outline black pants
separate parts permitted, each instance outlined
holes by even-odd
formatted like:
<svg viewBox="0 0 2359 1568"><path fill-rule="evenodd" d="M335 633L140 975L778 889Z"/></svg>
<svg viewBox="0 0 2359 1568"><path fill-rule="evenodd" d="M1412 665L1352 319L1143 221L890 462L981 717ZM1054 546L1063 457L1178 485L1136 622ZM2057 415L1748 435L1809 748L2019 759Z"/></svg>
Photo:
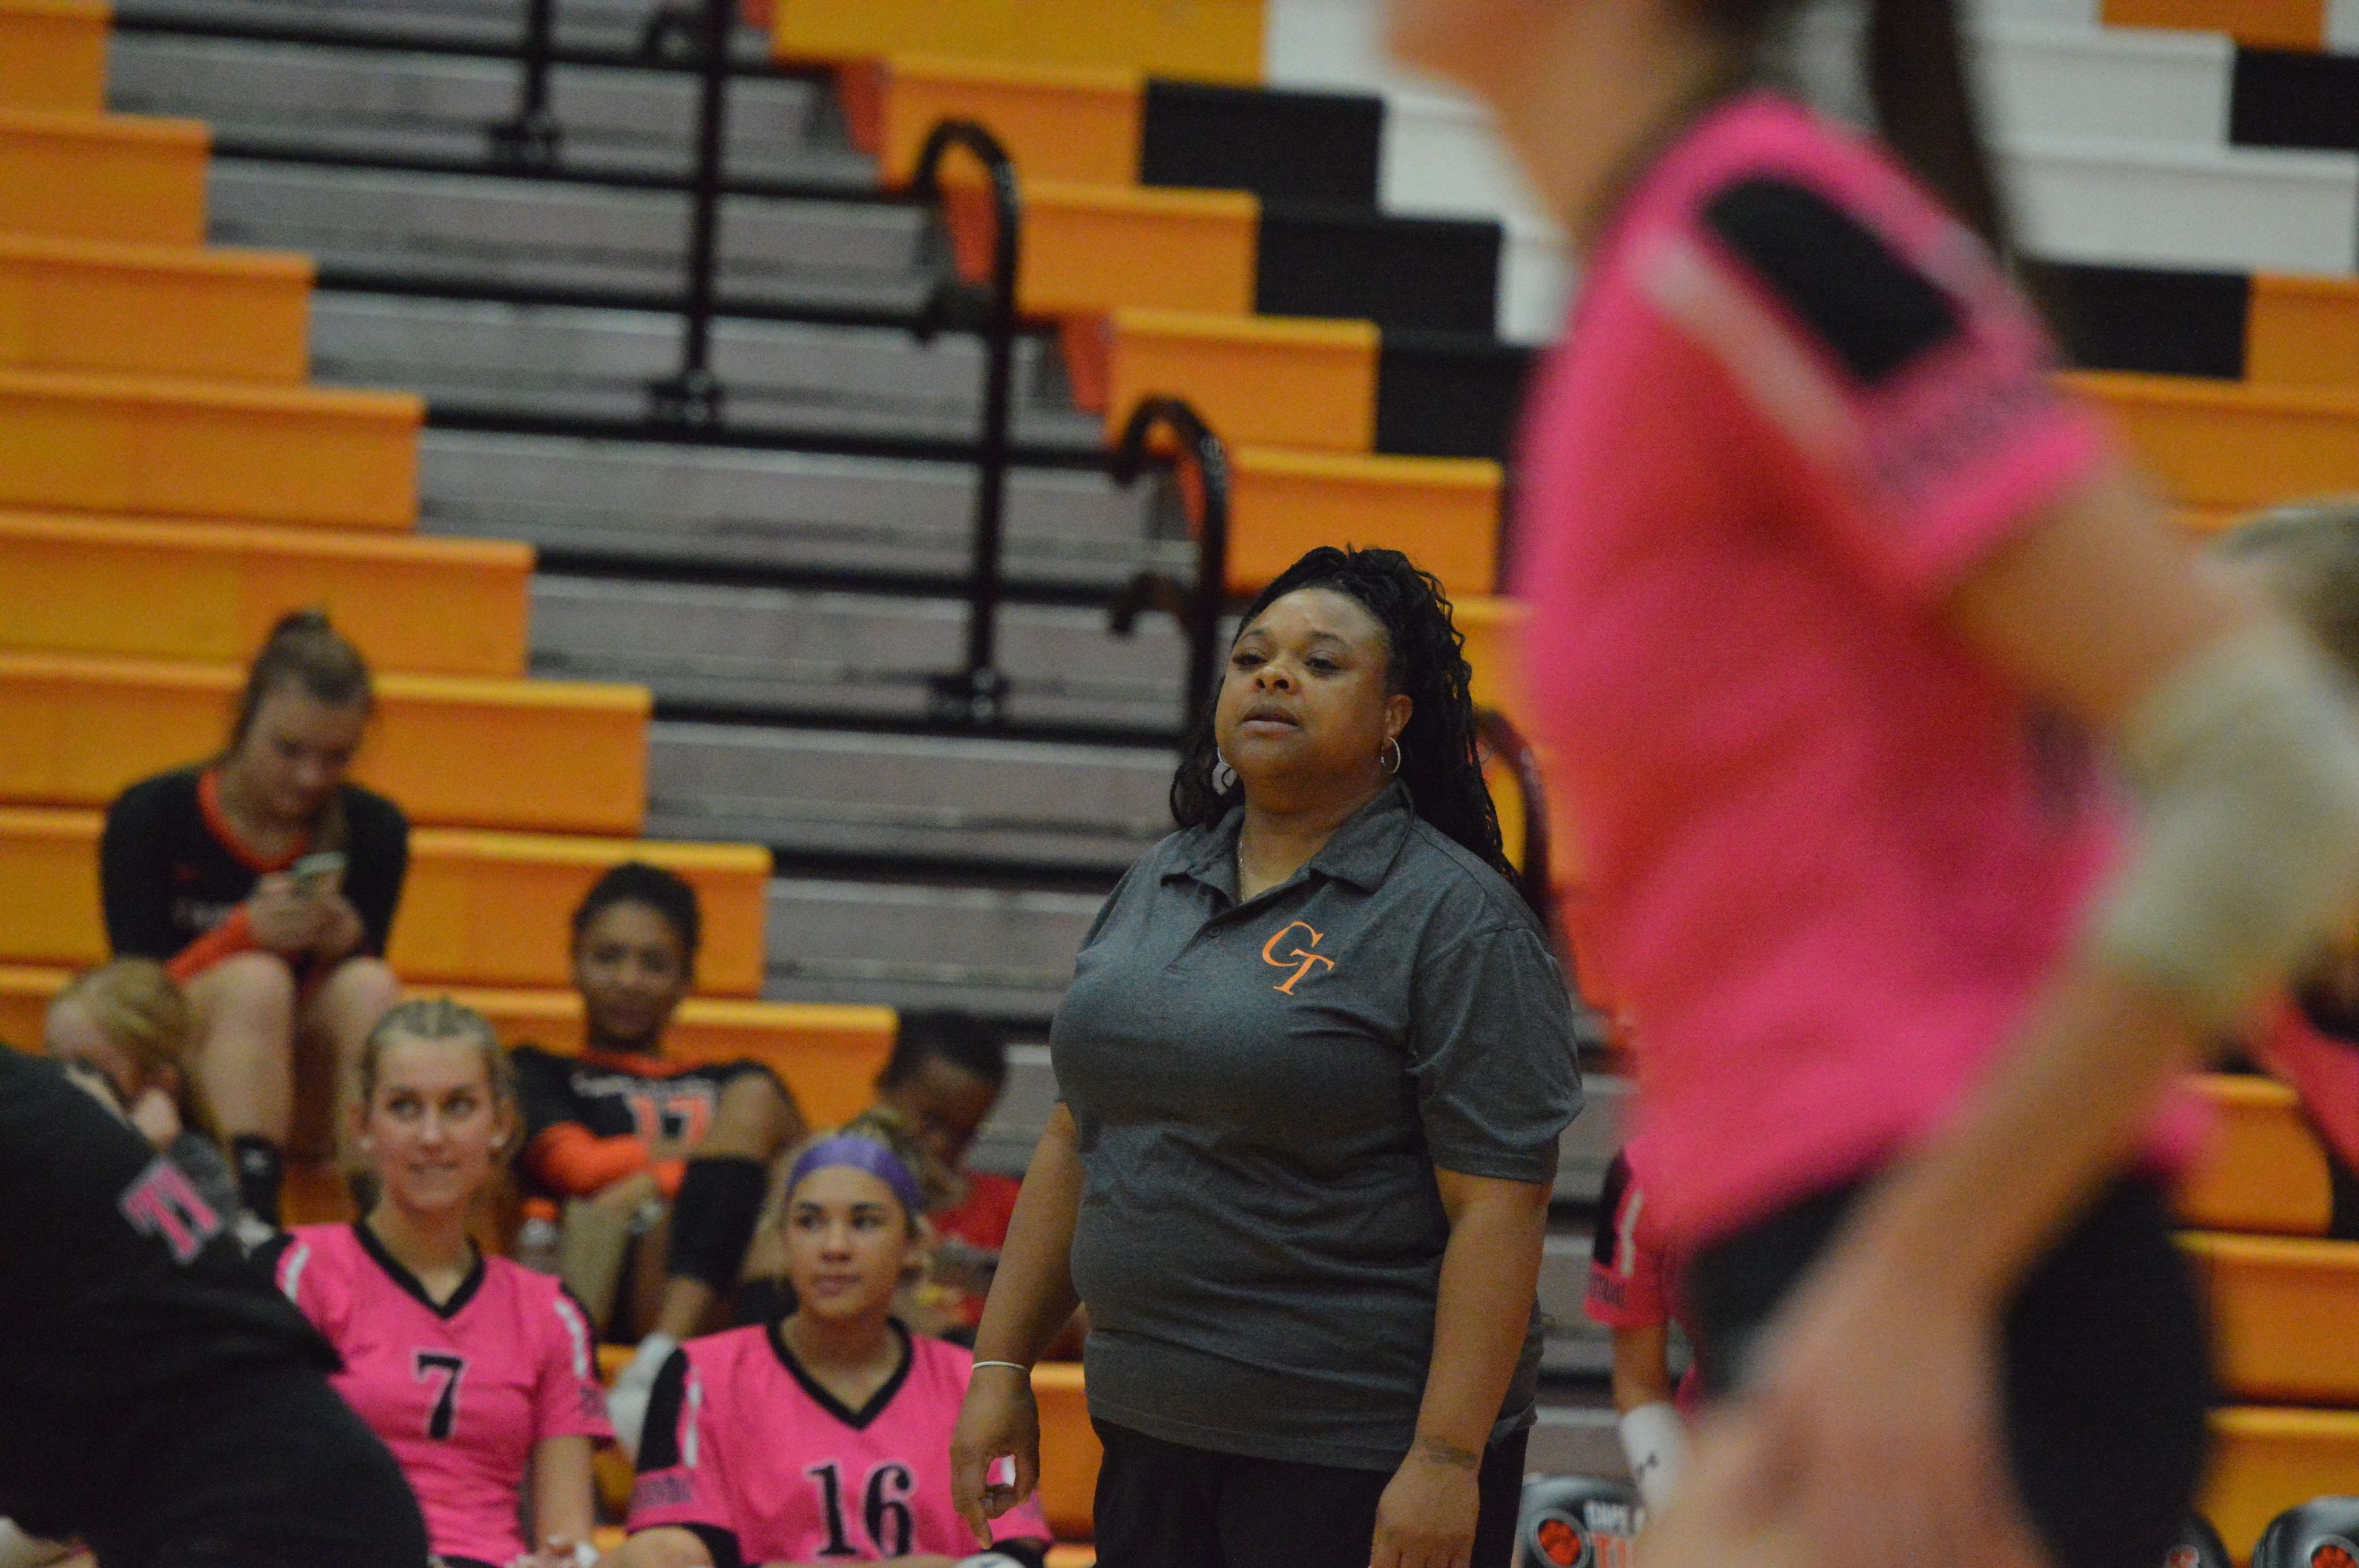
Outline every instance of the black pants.
<svg viewBox="0 0 2359 1568"><path fill-rule="evenodd" d="M1267 1460L1222 1454L1165 1442L1118 1425L1093 1420L1104 1451L1095 1495L1095 1547L1099 1568L1368 1568L1378 1502L1393 1473ZM1520 1433L1489 1449L1479 1474L1480 1514L1471 1568L1508 1568L1518 1509L1528 1433Z"/></svg>
<svg viewBox="0 0 2359 1568"><path fill-rule="evenodd" d="M2126 1180L2113 1185L2026 1280L2005 1320L2003 1404L2014 1476L2030 1518L2061 1568L2144 1568L2162 1561L2187 1517L2201 1470L2211 1394L2207 1325L2201 1297L2175 1245L2165 1197L2152 1181ZM1738 1383L1749 1341L1821 1252L1863 1187L1850 1186L1801 1203L1698 1254L1689 1269L1686 1295L1707 1391L1723 1395Z"/></svg>

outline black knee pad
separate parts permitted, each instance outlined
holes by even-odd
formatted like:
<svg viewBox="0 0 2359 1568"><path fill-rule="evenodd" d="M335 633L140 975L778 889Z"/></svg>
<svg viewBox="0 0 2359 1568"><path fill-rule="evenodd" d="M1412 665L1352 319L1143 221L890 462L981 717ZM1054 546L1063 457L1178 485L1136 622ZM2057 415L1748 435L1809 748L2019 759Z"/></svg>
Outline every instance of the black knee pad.
<svg viewBox="0 0 2359 1568"><path fill-rule="evenodd" d="M672 1207L669 1274L700 1281L723 1295L734 1287L764 1203L767 1170L762 1162L751 1159L723 1156L690 1158Z"/></svg>

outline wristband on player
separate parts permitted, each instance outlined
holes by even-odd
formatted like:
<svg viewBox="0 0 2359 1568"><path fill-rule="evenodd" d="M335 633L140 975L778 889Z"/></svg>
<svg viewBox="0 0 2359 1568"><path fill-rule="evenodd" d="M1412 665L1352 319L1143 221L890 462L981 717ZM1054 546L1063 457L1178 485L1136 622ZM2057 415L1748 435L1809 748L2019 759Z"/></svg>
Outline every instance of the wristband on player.
<svg viewBox="0 0 2359 1568"><path fill-rule="evenodd" d="M1683 1420L1673 1404L1658 1400L1635 1409L1621 1416L1617 1429L1639 1495L1650 1513L1661 1511L1674 1494L1686 1460L1687 1442Z"/></svg>

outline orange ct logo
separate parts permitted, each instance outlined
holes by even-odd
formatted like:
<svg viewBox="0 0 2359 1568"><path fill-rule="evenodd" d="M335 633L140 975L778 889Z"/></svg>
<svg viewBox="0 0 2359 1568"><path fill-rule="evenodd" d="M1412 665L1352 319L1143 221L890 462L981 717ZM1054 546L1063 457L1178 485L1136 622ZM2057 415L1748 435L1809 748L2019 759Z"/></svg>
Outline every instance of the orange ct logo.
<svg viewBox="0 0 2359 1568"><path fill-rule="evenodd" d="M1295 921L1283 927L1270 937L1262 950L1263 960L1271 966L1283 968L1292 965L1294 971L1284 983L1273 985L1273 989L1290 996L1300 980L1318 965L1331 970L1336 967L1332 959L1298 946L1285 957L1279 957L1276 950L1296 929L1309 933L1309 946L1315 948L1323 936L1305 922Z"/></svg>

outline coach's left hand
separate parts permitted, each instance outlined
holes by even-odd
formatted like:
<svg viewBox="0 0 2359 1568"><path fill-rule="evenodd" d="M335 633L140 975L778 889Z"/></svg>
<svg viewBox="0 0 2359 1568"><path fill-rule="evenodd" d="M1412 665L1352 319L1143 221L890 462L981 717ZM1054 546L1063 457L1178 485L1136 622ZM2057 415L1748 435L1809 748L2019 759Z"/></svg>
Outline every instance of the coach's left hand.
<svg viewBox="0 0 2359 1568"><path fill-rule="evenodd" d="M1468 1568L1480 1512L1479 1473L1481 1455L1438 1452L1428 1441L1414 1445L1382 1495L1376 1515L1370 1568Z"/></svg>

